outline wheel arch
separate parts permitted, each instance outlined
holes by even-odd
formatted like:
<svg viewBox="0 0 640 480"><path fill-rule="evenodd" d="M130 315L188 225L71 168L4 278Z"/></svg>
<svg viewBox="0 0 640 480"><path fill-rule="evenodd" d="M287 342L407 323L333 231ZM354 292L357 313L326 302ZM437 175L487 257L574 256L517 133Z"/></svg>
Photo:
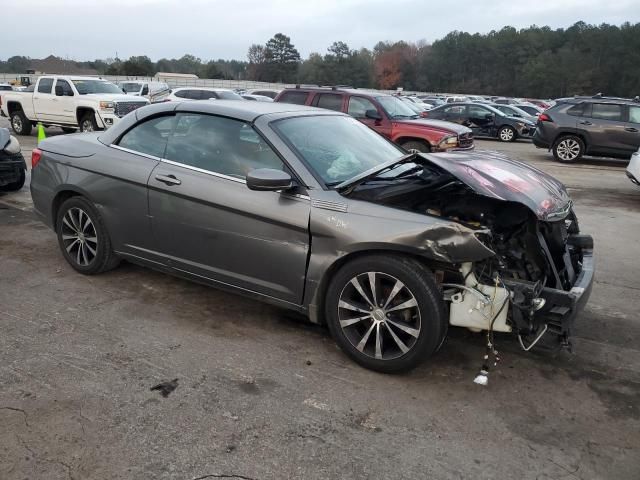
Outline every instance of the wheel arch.
<svg viewBox="0 0 640 480"><path fill-rule="evenodd" d="M15 113L21 111L24 113L24 110L20 102L13 100L15 101L11 101L7 102L7 110L10 117L13 113Z"/></svg>
<svg viewBox="0 0 640 480"><path fill-rule="evenodd" d="M398 144L400 145L402 144L410 141L414 141L419 142L425 144L430 150L434 147L433 146L429 140L427 138L423 137L414 136L408 135L398 136L394 141Z"/></svg>
<svg viewBox="0 0 640 480"><path fill-rule="evenodd" d="M78 197L83 197L90 201L92 201L90 197L82 190L74 186L69 185L65 185L60 187L54 196L51 205L51 214L53 230L57 232L57 218L60 207L64 202L70 198L80 196Z"/></svg>
<svg viewBox="0 0 640 480"><path fill-rule="evenodd" d="M76 119L79 127L82 119L85 115L90 114L94 116L95 118L96 112L92 107L84 106L79 106L76 110Z"/></svg>
<svg viewBox="0 0 640 480"><path fill-rule="evenodd" d="M584 145L586 151L589 147L590 142L589 142L587 133L583 131L571 130L565 129L558 132L551 143L551 147L555 146L555 145L561 138L570 136L574 136L580 138Z"/></svg>
<svg viewBox="0 0 640 480"><path fill-rule="evenodd" d="M383 247L379 248L369 249L349 252L342 256L335 259L324 271L312 296L308 309L310 318L313 323L325 324L324 312L327 289L332 279L341 268L347 264L359 258L370 256L393 256L415 261L431 271L445 267L445 264L416 253L410 251L388 247Z"/></svg>

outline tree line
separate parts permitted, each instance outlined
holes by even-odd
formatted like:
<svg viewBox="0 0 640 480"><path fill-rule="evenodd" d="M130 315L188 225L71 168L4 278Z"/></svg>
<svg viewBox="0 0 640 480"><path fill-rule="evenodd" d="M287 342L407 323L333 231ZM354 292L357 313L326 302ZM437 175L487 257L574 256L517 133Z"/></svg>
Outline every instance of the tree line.
<svg viewBox="0 0 640 480"><path fill-rule="evenodd" d="M372 48L352 49L342 41L333 42L324 53L312 53L304 60L288 36L278 33L263 45L255 43L249 47L246 60L216 60L204 61L192 55L185 55L178 59L161 59L155 62L145 56L132 56L128 60L112 59L76 63L87 68L93 68L102 74L151 76L158 72L192 73L204 78L217 78L288 83L303 83L325 85L350 85L363 88L395 89L402 86L405 90L486 94L548 98L602 92L609 95L630 96L640 95L640 24L594 25L579 22L566 29L534 26L520 30L510 27L484 34L455 31L431 44L424 42L379 42ZM30 59L23 57L11 57L6 62L0 61L0 72L23 72Z"/></svg>

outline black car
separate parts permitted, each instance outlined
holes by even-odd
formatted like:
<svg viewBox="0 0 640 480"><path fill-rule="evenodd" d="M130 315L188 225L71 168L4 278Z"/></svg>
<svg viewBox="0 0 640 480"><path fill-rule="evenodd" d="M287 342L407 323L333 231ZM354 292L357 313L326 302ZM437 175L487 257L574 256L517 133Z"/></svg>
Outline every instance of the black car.
<svg viewBox="0 0 640 480"><path fill-rule="evenodd" d="M426 112L428 118L445 120L463 125L471 128L475 137L486 137L497 138L501 141L508 142L514 141L520 137L529 137L535 132L535 124L529 120L508 116L491 106L470 102L448 104L438 107Z"/></svg>
<svg viewBox="0 0 640 480"><path fill-rule="evenodd" d="M10 135L9 130L5 128L0 128L0 192L16 191L21 189L25 183L26 167L25 161L22 155L19 144L16 138Z"/></svg>
<svg viewBox="0 0 640 480"><path fill-rule="evenodd" d="M640 98L632 100L597 95L592 97L576 97L557 100L557 104L544 112L538 118L537 126L533 141L536 147L551 149L556 160L564 163L577 161L584 155L606 156L628 159L640 146Z"/></svg>

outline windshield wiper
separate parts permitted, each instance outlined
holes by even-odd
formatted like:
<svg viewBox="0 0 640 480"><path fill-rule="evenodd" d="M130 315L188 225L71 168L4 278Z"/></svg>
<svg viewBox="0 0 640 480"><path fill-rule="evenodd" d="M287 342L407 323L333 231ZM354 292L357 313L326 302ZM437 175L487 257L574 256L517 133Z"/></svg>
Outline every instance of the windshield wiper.
<svg viewBox="0 0 640 480"><path fill-rule="evenodd" d="M391 160L378 165L347 180L342 182L335 186L335 190L341 190L359 185L368 179L384 171L395 167L401 164L413 161L418 157L419 153L413 152L414 153L409 153L398 158ZM326 184L330 186L332 185Z"/></svg>

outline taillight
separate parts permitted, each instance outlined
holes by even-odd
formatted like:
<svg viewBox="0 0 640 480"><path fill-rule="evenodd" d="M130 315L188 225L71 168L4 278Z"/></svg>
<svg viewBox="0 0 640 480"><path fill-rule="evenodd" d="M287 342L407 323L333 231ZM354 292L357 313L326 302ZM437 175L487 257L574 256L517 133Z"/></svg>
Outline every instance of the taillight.
<svg viewBox="0 0 640 480"><path fill-rule="evenodd" d="M427 118L429 114L427 111L424 111L420 113L420 116L423 118Z"/></svg>
<svg viewBox="0 0 640 480"><path fill-rule="evenodd" d="M31 163L32 169L34 169L41 159L42 153L41 149L36 148L32 150Z"/></svg>
<svg viewBox="0 0 640 480"><path fill-rule="evenodd" d="M552 120L550 116L545 113L543 113L539 115L538 119L541 121L552 122Z"/></svg>

